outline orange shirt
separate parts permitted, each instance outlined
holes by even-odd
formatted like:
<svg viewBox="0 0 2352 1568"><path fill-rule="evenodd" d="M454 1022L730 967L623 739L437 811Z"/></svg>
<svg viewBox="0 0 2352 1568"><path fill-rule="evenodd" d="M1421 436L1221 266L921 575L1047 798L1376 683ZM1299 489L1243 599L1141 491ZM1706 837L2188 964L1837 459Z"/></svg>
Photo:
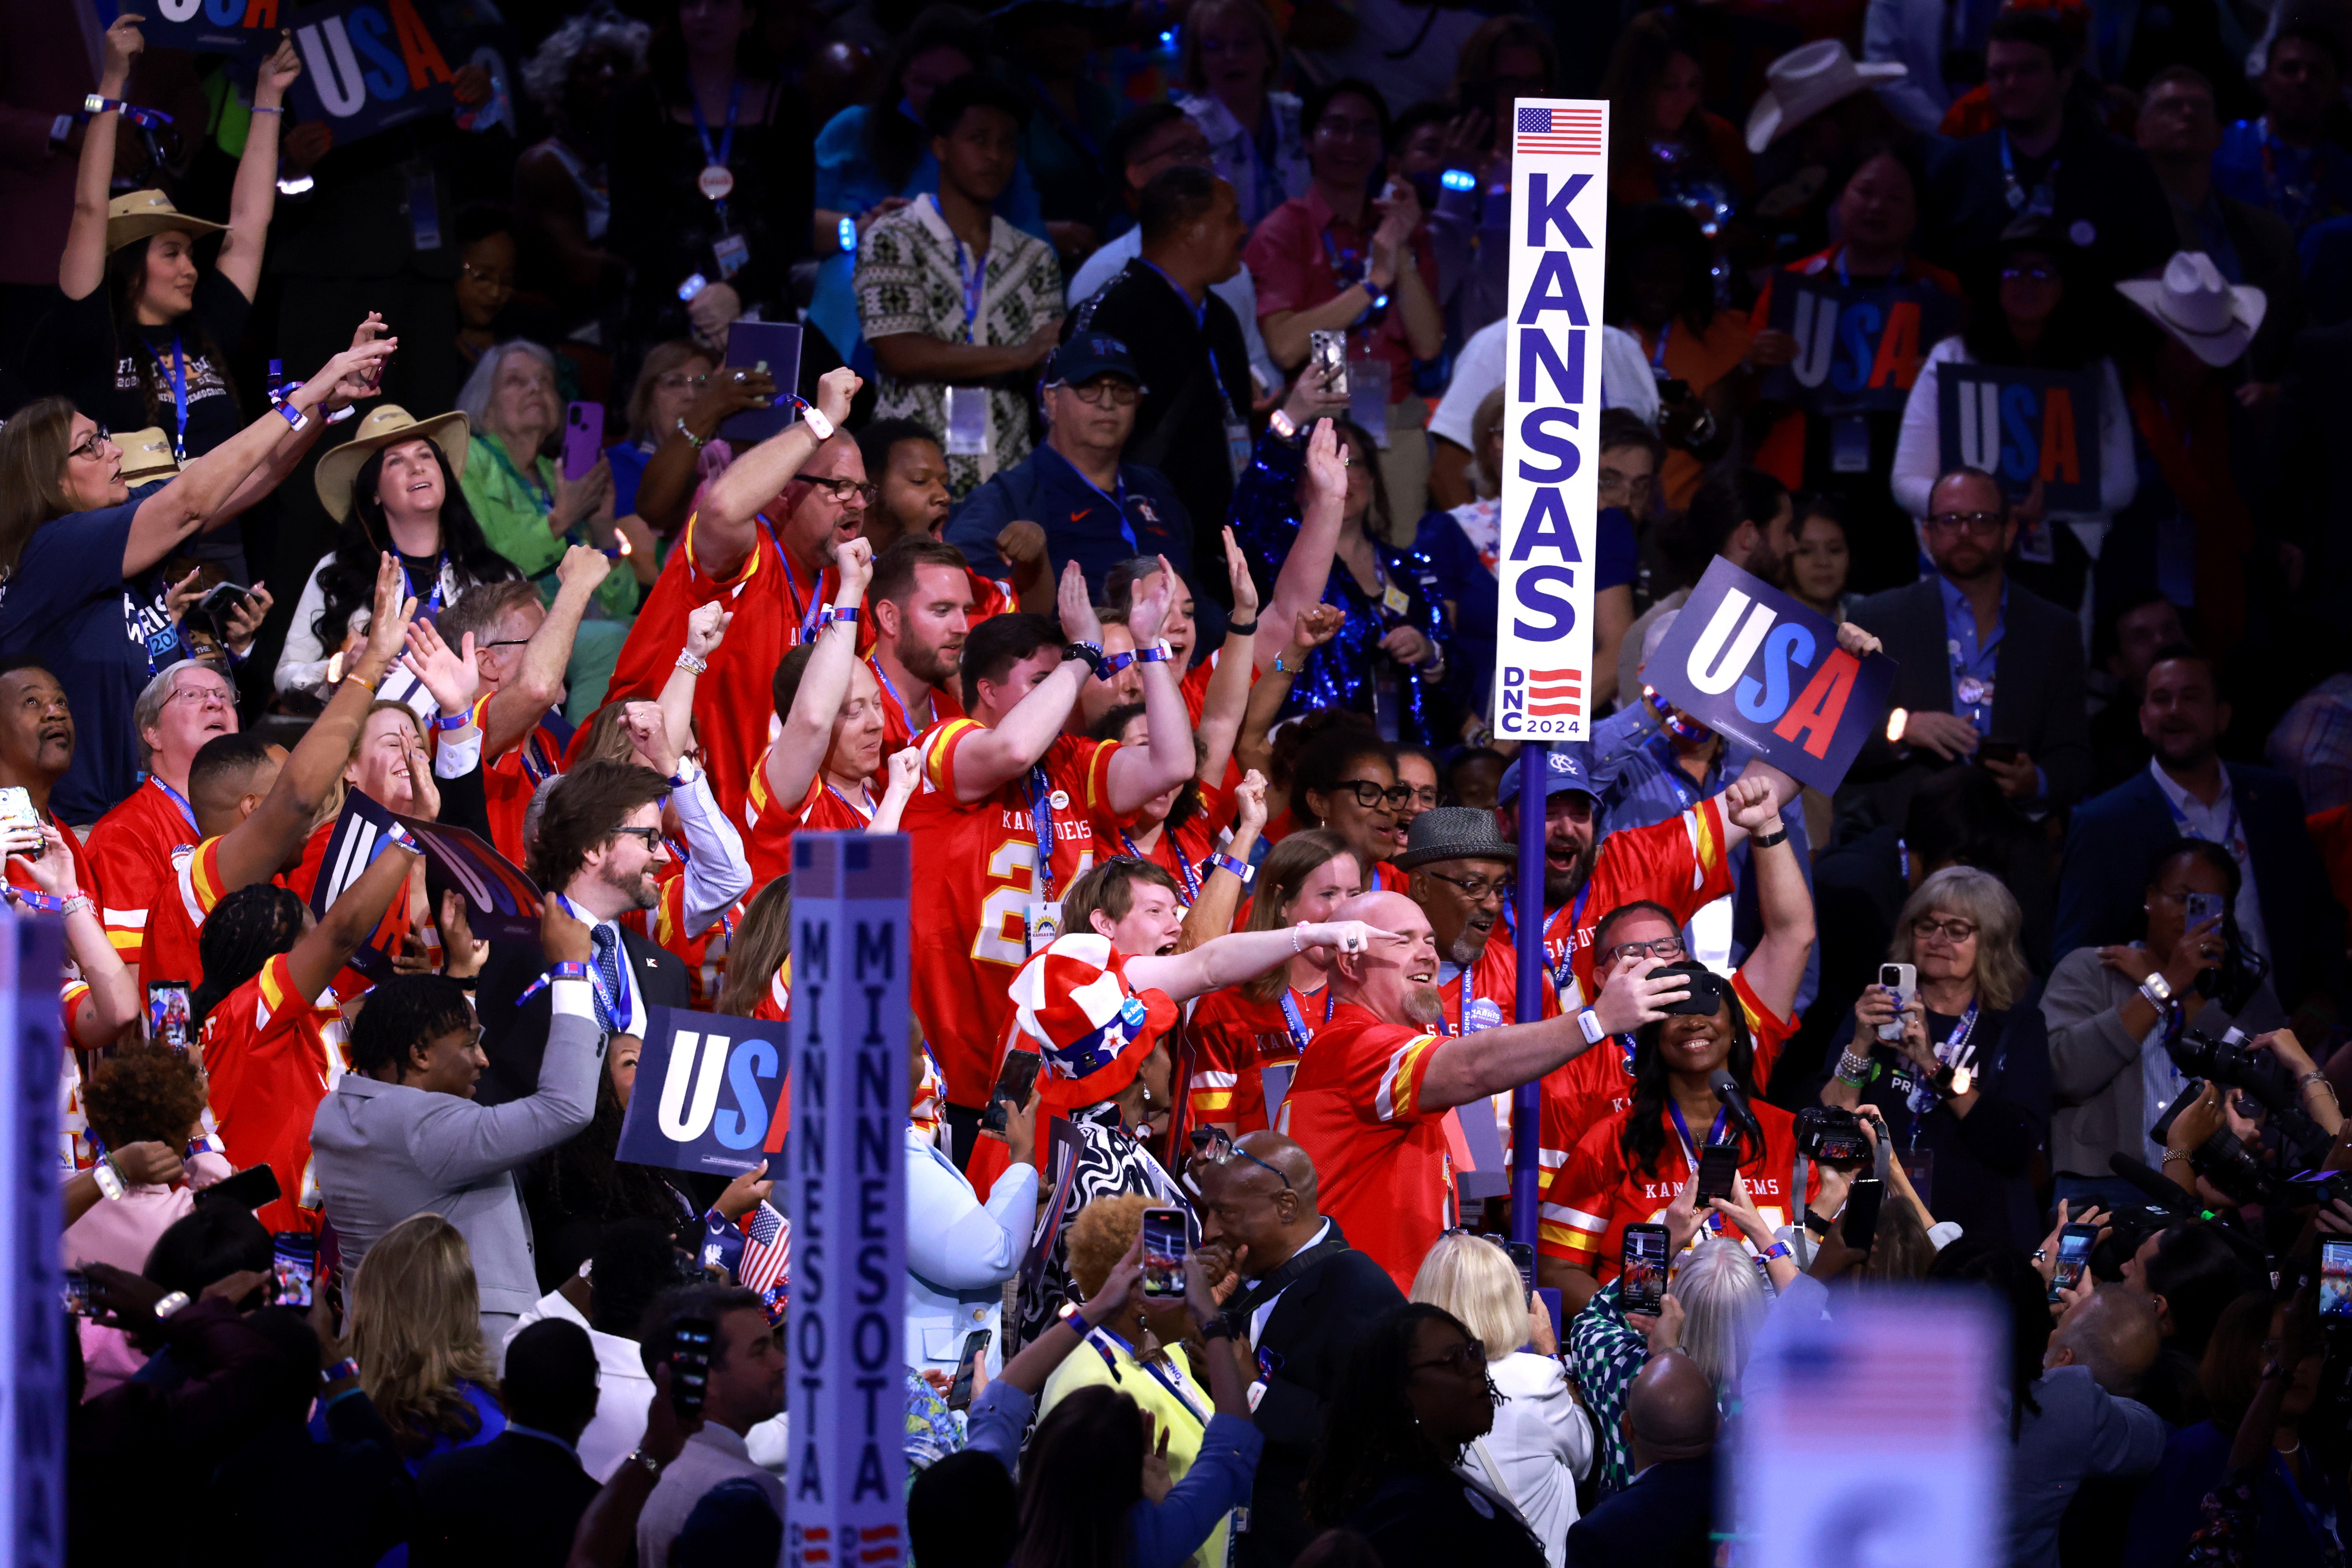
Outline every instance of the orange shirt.
<svg viewBox="0 0 2352 1568"><path fill-rule="evenodd" d="M745 849L755 888L791 872L791 838L798 830L862 832L869 828L876 803L845 796L826 782L820 771L798 802L788 805L779 803L770 792L764 773L768 752L763 752L751 776L741 819L746 828Z"/></svg>
<svg viewBox="0 0 2352 1568"><path fill-rule="evenodd" d="M1677 319L1665 329L1664 369L1668 374L1687 383L1693 395L1699 397L1738 368L1748 353L1753 337L1748 321L1732 310L1717 310L1704 335L1694 330L1686 321ZM1704 475L1704 465L1690 452L1676 447L1669 451L1659 479L1666 505L1677 511L1687 507ZM1629 320L1625 324L1654 363L1658 344L1654 333Z"/></svg>
<svg viewBox="0 0 2352 1568"><path fill-rule="evenodd" d="M266 1162L277 1174L283 1196L257 1212L263 1223L273 1231L318 1229L320 1200L311 1171L310 1131L317 1107L350 1067L343 1025L336 1007L302 995L295 985L287 954L273 955L256 976L229 993L204 1020L201 1037L210 1104L230 1163L240 1169Z"/></svg>
<svg viewBox="0 0 2352 1568"><path fill-rule="evenodd" d="M177 795L151 775L131 795L99 820L85 847L88 863L106 889L107 898L100 902L100 919L117 952L126 964L141 964L151 910L170 882L173 849L201 838L192 811ZM86 881L83 890L96 892Z"/></svg>

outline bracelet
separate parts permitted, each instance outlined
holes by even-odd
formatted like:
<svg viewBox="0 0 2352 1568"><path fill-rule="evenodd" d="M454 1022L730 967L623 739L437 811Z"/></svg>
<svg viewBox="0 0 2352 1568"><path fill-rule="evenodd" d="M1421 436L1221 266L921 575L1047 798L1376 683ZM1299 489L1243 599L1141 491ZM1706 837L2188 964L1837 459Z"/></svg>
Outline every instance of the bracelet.
<svg viewBox="0 0 2352 1568"><path fill-rule="evenodd" d="M1751 849L1759 849L1776 847L1786 842L1790 835L1784 825L1766 833L1750 835Z"/></svg>
<svg viewBox="0 0 2352 1568"><path fill-rule="evenodd" d="M1836 1075L1839 1080L1857 1088L1866 1086L1871 1075L1871 1059L1866 1056L1858 1056L1848 1049L1842 1053Z"/></svg>
<svg viewBox="0 0 2352 1568"><path fill-rule="evenodd" d="M1083 1341L1090 1337L1093 1326L1085 1320L1082 1311L1072 1310L1059 1320L1070 1327Z"/></svg>
<svg viewBox="0 0 2352 1568"><path fill-rule="evenodd" d="M173 123L174 117L163 111L133 105L121 100L104 98L95 91L85 96L82 106L84 113L93 115L110 111L119 113L135 124L151 129Z"/></svg>
<svg viewBox="0 0 2352 1568"><path fill-rule="evenodd" d="M835 426L829 417L805 400L792 395L790 401L793 406L801 413L803 420L820 443L830 439L835 433Z"/></svg>
<svg viewBox="0 0 2352 1568"><path fill-rule="evenodd" d="M152 1316L160 1321L166 1320L190 1304L190 1298L184 1291L173 1290L158 1300L152 1310Z"/></svg>
<svg viewBox="0 0 2352 1568"><path fill-rule="evenodd" d="M709 444L709 437L697 437L687 426L684 419L682 416L674 421L676 432L687 439L692 448L698 452Z"/></svg>
<svg viewBox="0 0 2352 1568"><path fill-rule="evenodd" d="M663 1462L646 1453L641 1447L631 1452L624 1463L642 1468L650 1476L658 1478L665 1468Z"/></svg>
<svg viewBox="0 0 2352 1568"><path fill-rule="evenodd" d="M2332 1081L2320 1070L2315 1069L2298 1078L2296 1083L2299 1090L2305 1087L2315 1083L2326 1089L2332 1100L2338 1098Z"/></svg>
<svg viewBox="0 0 2352 1568"><path fill-rule="evenodd" d="M689 758L680 758L678 764L678 772L667 778L668 786L674 790L685 789L694 784L700 775L694 762Z"/></svg>
<svg viewBox="0 0 2352 1568"><path fill-rule="evenodd" d="M273 410L284 417L293 431L299 432L306 428L310 421L308 414L297 408L289 400L275 402Z"/></svg>
<svg viewBox="0 0 2352 1568"><path fill-rule="evenodd" d="M472 725L473 720L471 709L453 713L444 713L435 720L436 729L444 731L450 731L466 728Z"/></svg>
<svg viewBox="0 0 2352 1568"><path fill-rule="evenodd" d="M321 1370L320 1378L322 1384L330 1384L348 1379L357 1379L360 1374L359 1365L355 1359L346 1356Z"/></svg>
<svg viewBox="0 0 2352 1568"><path fill-rule="evenodd" d="M1293 667L1285 665L1283 653L1277 652L1273 664L1273 670L1276 673L1296 676L1299 671L1299 667Z"/></svg>
<svg viewBox="0 0 2352 1568"><path fill-rule="evenodd" d="M1087 641L1074 641L1065 645L1063 652L1064 661L1081 660L1087 663L1090 669L1101 664L1106 657L1100 643Z"/></svg>
<svg viewBox="0 0 2352 1568"><path fill-rule="evenodd" d="M1803 1223L1806 1228L1816 1236L1826 1237L1832 1228L1832 1222L1807 1207L1804 1213Z"/></svg>
<svg viewBox="0 0 2352 1568"><path fill-rule="evenodd" d="M699 676L708 670L707 660L686 651L681 651L675 661L674 668Z"/></svg>
<svg viewBox="0 0 2352 1568"><path fill-rule="evenodd" d="M817 629L821 632L828 626L837 624L848 625L854 628L859 621L860 612L856 606L838 607L827 606L821 612Z"/></svg>
<svg viewBox="0 0 2352 1568"><path fill-rule="evenodd" d="M1140 664L1167 662L1171 658L1172 650L1165 639L1160 639L1150 646L1136 649L1132 656L1134 662Z"/></svg>
<svg viewBox="0 0 2352 1568"><path fill-rule="evenodd" d="M92 1176L101 1194L102 1201L120 1200L128 1189L128 1184L115 1164L110 1152L99 1160L91 1168Z"/></svg>
<svg viewBox="0 0 2352 1568"><path fill-rule="evenodd" d="M1231 1340L1234 1335L1234 1326L1223 1313L1219 1313L1204 1324L1197 1325L1200 1334L1204 1343L1223 1340Z"/></svg>
<svg viewBox="0 0 2352 1568"><path fill-rule="evenodd" d="M399 847L421 855L424 850L413 833L403 824L395 820L382 832L382 840Z"/></svg>
<svg viewBox="0 0 2352 1568"><path fill-rule="evenodd" d="M1308 922L1302 921L1293 927L1294 953L1303 953L1305 947L1303 933L1307 928Z"/></svg>
<svg viewBox="0 0 2352 1568"><path fill-rule="evenodd" d="M1256 868L1228 854L1219 851L1209 856L1209 863L1212 868L1223 869L1235 877L1245 889L1253 885Z"/></svg>
<svg viewBox="0 0 2352 1568"><path fill-rule="evenodd" d="M1247 623L1229 622L1226 628L1226 636L1254 636L1259 623L1254 618Z"/></svg>
<svg viewBox="0 0 2352 1568"><path fill-rule="evenodd" d="M283 115L287 112L283 106L263 106L255 104L248 107L248 112L252 114Z"/></svg>
<svg viewBox="0 0 2352 1568"><path fill-rule="evenodd" d="M564 961L554 963L520 994L516 1000L518 1005L546 987L551 981L566 979L585 981L591 979L592 971L589 963L583 961Z"/></svg>
<svg viewBox="0 0 2352 1568"><path fill-rule="evenodd" d="M1581 1009L1576 1016L1577 1023L1588 1045L1597 1045L1607 1037L1607 1032L1594 1008L1588 1006Z"/></svg>
<svg viewBox="0 0 2352 1568"><path fill-rule="evenodd" d="M1773 1246L1760 1256L1768 1263L1792 1257L1792 1249L1786 1241L1776 1240Z"/></svg>
<svg viewBox="0 0 2352 1568"><path fill-rule="evenodd" d="M2189 1161L2193 1164L2193 1160L2189 1152L2168 1149L2163 1157L2161 1163L2168 1164L2175 1160Z"/></svg>

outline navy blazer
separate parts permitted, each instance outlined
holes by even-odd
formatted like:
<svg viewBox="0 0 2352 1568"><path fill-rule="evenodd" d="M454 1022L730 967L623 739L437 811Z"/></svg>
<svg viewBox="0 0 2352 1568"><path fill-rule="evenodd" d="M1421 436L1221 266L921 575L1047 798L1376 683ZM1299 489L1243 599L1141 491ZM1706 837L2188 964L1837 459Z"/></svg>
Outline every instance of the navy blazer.
<svg viewBox="0 0 2352 1568"><path fill-rule="evenodd" d="M1622 1568L1637 1563L1646 1568L1706 1568L1715 1561L1711 1536L1716 1501L1715 1460L1712 1457L1660 1462L1642 1471L1628 1489L1608 1497L1570 1527L1566 1542L1567 1568Z"/></svg>
<svg viewBox="0 0 2352 1568"><path fill-rule="evenodd" d="M2344 913L2333 898L2305 826L2304 802L2290 778L2269 768L2227 762L2225 766L2250 852L2264 924L2273 950L2273 985L2283 1005L2293 1010L2308 991L2329 981L2343 949ZM2145 769L2126 782L2083 804L2073 815L2061 873L2054 951L2061 956L2079 947L2125 943L2144 935L2147 859L2179 833L2165 796Z"/></svg>
<svg viewBox="0 0 2352 1568"><path fill-rule="evenodd" d="M2084 687L2084 656L2076 616L2011 581L2008 583L2002 637L1995 650L1995 700L1986 739L2016 742L2043 772L2052 803L2064 805L2082 799L2090 786L2091 757ZM1916 711L1952 712L1953 689L1940 576L1931 575L1910 584L1867 596L1853 605L1851 620L1879 637L1886 651L1899 665L1889 704ZM1866 742L1857 759L1856 774L1888 772L1897 762L1895 751L1880 734ZM1911 761L1938 770L1947 764L1932 752L1916 752Z"/></svg>

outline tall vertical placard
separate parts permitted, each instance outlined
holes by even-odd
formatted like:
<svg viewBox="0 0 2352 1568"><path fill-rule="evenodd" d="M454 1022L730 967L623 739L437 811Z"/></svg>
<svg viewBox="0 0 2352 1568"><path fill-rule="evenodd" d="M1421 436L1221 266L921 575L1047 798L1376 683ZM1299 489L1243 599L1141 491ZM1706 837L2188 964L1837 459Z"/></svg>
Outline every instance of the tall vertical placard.
<svg viewBox="0 0 2352 1568"><path fill-rule="evenodd" d="M793 1110L785 1146L794 1254L788 1329L791 1434L782 1563L791 1568L891 1567L907 1562L904 1503L905 1130L908 1120L910 840L902 836L803 832L793 842L793 1012L787 1027Z"/></svg>
<svg viewBox="0 0 2352 1568"><path fill-rule="evenodd" d="M64 963L63 925L57 918L0 910L0 1039L10 1043L0 1058L0 1163L7 1189L0 1200L0 1341L9 1347L10 1373L0 1384L0 1467L6 1513L0 1537L10 1568L62 1568L66 1561L66 1486L67 1320L59 1258L58 1078L64 1047L57 989Z"/></svg>
<svg viewBox="0 0 2352 1568"><path fill-rule="evenodd" d="M1608 106L1604 100L1518 100L1511 130L1512 209L1508 273L1505 436L1494 733L1514 740L1577 741L1590 734L1598 455L1608 165Z"/></svg>

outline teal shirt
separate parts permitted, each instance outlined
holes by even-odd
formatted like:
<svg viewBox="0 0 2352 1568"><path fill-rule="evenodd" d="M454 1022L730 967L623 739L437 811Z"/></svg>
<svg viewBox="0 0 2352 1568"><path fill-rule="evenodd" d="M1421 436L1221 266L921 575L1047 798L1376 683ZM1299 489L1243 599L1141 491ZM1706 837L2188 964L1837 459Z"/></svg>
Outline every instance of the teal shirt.
<svg viewBox="0 0 2352 1568"><path fill-rule="evenodd" d="M510 462L502 446L478 433L472 436L460 486L488 544L538 584L544 597L551 603L557 585L554 570L571 542L583 542L576 532L571 539L552 533L548 525L558 475L555 462L541 456L527 476ZM625 621L635 612L639 587L632 572L615 568L596 591L591 613L602 618Z"/></svg>

